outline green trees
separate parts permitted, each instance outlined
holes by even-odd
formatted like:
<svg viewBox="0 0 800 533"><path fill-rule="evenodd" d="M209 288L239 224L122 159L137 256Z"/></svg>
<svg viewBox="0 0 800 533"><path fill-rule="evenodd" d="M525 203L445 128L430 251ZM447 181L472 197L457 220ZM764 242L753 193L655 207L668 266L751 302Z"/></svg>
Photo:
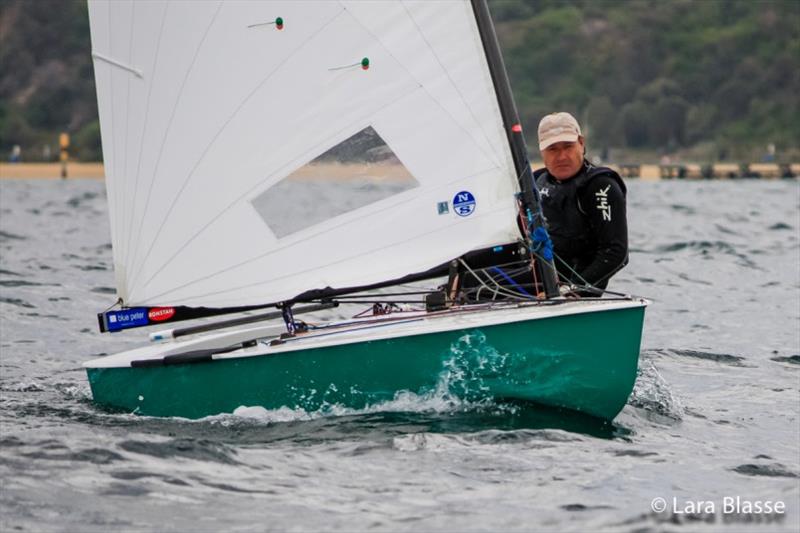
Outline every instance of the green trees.
<svg viewBox="0 0 800 533"><path fill-rule="evenodd" d="M703 0L673 0L581 1L540 0L522 2L490 1L523 121L528 131L534 131L542 114L557 110L570 111L588 127L591 146L624 148L670 153L702 144L712 147L712 158L723 152L738 158L755 157L771 142L777 146L779 155L793 149L800 156L800 44L800 2L781 0Z"/></svg>
<svg viewBox="0 0 800 533"><path fill-rule="evenodd" d="M704 145L714 158L723 153L734 159L758 157L769 143L776 144L778 157L793 149L800 158L800 26L800 2L793 0L526 0L489 0L523 124L532 140L540 117L557 109L572 112L583 124L593 151L615 148L651 154L680 152ZM0 0L0 155L4 160L14 144L23 145L23 159L41 159L46 145L51 145L51 158L57 154L57 134L63 130L72 134L74 156L89 159L101 157L87 12L84 0Z"/></svg>
<svg viewBox="0 0 800 533"><path fill-rule="evenodd" d="M0 4L0 156L6 159L13 145L21 145L23 160L55 159L58 155L58 134L63 131L72 134L71 154L85 154L93 159L100 158L99 136L74 135L91 122L97 120L97 114L86 3L82 1L38 0L31 1L3 0ZM92 142L93 146L78 144L81 142Z"/></svg>

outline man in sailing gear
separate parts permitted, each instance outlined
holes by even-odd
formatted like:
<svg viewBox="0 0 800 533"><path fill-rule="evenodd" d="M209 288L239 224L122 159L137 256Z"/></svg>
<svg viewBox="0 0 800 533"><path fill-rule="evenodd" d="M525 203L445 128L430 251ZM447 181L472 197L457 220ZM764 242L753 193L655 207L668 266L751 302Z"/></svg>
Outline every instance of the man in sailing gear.
<svg viewBox="0 0 800 533"><path fill-rule="evenodd" d="M556 256L555 265L561 279L571 284L582 285L589 284L602 290L606 287L611 276L628 263L628 245L626 211L626 188L618 173L608 168L595 166L585 158L585 142L578 123L570 113L560 112L545 116L540 122L538 131L539 145L545 168L535 171L534 176L541 198L541 205Z"/></svg>

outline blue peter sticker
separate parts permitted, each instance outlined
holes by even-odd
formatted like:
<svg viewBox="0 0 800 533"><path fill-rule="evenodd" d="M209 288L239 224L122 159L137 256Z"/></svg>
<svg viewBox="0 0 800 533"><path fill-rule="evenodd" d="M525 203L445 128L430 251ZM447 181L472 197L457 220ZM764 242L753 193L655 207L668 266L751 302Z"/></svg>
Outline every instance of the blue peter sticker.
<svg viewBox="0 0 800 533"><path fill-rule="evenodd" d="M452 202L453 208L457 215L464 217L471 215L474 211L476 207L476 201L473 195L468 191L461 191L455 195Z"/></svg>
<svg viewBox="0 0 800 533"><path fill-rule="evenodd" d="M147 308L131 308L118 311L110 311L105 314L108 331L112 332L134 327L143 326L148 324L148 317Z"/></svg>

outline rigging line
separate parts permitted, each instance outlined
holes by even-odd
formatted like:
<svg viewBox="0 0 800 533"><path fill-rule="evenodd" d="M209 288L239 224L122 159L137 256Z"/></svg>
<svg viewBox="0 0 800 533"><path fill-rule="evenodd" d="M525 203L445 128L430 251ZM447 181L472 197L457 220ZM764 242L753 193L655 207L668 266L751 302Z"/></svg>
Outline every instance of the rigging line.
<svg viewBox="0 0 800 533"><path fill-rule="evenodd" d="M142 219L145 218L149 208L153 188L157 176L161 160L165 147L167 138L171 130L172 124L178 108L178 104L194 67L201 50L222 8L223 3L220 1L217 6L216 10L210 20L197 47L184 77L177 95L163 136L159 145L159 149L142 212ZM133 248L134 252L138 249L143 225L139 223L135 240L136 244ZM136 214L137 196L135 193L134 198L132 213ZM129 239L126 257L130 252L131 242L135 239ZM135 189L138 194L138 186Z"/></svg>
<svg viewBox="0 0 800 533"><path fill-rule="evenodd" d="M179 190L173 199L165 217L159 225L156 234L151 241L150 246L142 260L132 279L136 279L159 238L162 231L170 217L177 202L185 190L198 167L217 140L230 123L238 114L247 102L300 50L303 48L339 17L345 11L344 9L336 14L314 31L306 40L301 43L274 68L239 104L231 115L217 132L203 151L199 158L190 171ZM173 256L168 262L175 258Z"/></svg>
<svg viewBox="0 0 800 533"><path fill-rule="evenodd" d="M474 292L478 288L476 287L471 287L466 289L462 289L466 294L470 294ZM535 289L535 284L531 283L527 283L525 284L519 284L521 288L522 287L527 287L531 289ZM497 280L493 280L493 284L495 281ZM525 297L527 298L525 299L531 299L529 298ZM503 285L500 286L503 287ZM521 293L520 296L522 296Z"/></svg>
<svg viewBox="0 0 800 533"><path fill-rule="evenodd" d="M584 283L587 288L593 288L599 290L603 289L598 289L591 284L576 271L564 260L558 255L554 253L554 257L558 259L570 272L574 274Z"/></svg>
<svg viewBox="0 0 800 533"><path fill-rule="evenodd" d="M439 289L431 289L427 290L411 290L403 292L375 293L355 293L335 296L335 299L340 300L354 298L383 298L395 296L426 295L439 292ZM525 261L515 261L494 266L498 268L506 268L515 265L524 265ZM526 268L522 267L517 269L510 271L509 275L514 275L525 272ZM414 287L407 285L398 285L395 287L407 287L413 289L419 289L419 287ZM531 284L518 284L521 287L528 286ZM484 272L486 269L477 269ZM351 303L349 302L341 302L344 303Z"/></svg>
<svg viewBox="0 0 800 533"><path fill-rule="evenodd" d="M608 278L609 278L620 270L625 266L625 259L624 259L616 265L613 270L608 273L596 281L599 282L603 281Z"/></svg>
<svg viewBox="0 0 800 533"><path fill-rule="evenodd" d="M499 285L495 284L497 289L493 289L487 285L481 277L472 269L469 266L463 259L459 258L459 262L468 270L468 272L474 276L481 286L494 293L495 295L499 293L504 295L528 300L533 299L533 297L526 298L522 295L504 289Z"/></svg>
<svg viewBox="0 0 800 533"><path fill-rule="evenodd" d="M128 141L130 133L130 87L131 79L129 76L126 86L125 109L125 144L123 153L122 176L127 176L128 151ZM132 63L133 47L136 19L136 5L131 1L131 11L129 33L128 64ZM125 265L127 260L129 249L126 249L122 259L121 264ZM120 212L125 213L123 208Z"/></svg>
<svg viewBox="0 0 800 533"><path fill-rule="evenodd" d="M140 143L138 152L136 173L133 185L134 191L133 206L135 207L137 201L138 191L138 184L141 168L142 156L150 115L150 102L157 75L160 55L160 48L170 4L166 3L162 14L162 18L155 50L155 58L152 71L152 76L149 77L149 84L145 106L144 120L140 136ZM125 255L126 271L131 270L127 264L130 247L131 228L123 221L123 232L128 236L128 242ZM131 207L128 219L131 226L133 222L133 209ZM128 287L132 287L133 277L128 277ZM127 204L124 212L128 212Z"/></svg>
<svg viewBox="0 0 800 533"><path fill-rule="evenodd" d="M554 257L555 257L584 283L584 286L577 288L588 289L600 292L602 294L606 293L621 296L628 296L621 293L605 290L607 289L601 289L591 284L572 268L559 256L554 253ZM598 282L604 280L620 270L624 265L624 260L618 264L615 270L607 274L598 280Z"/></svg>
<svg viewBox="0 0 800 533"><path fill-rule="evenodd" d="M389 248L407 243L416 240L420 237L449 230L454 226L460 223L460 221L455 221L452 223L435 230L412 236L407 239L387 244L381 247L366 251L357 255L346 257L334 262L326 263L326 267L358 259L360 257L381 251ZM199 298L218 295L270 283L316 270L320 267L313 267L302 271L295 270L285 275L265 281L256 282L207 293L199 294L185 300L183 302L190 302ZM192 284L220 274L221 273L215 273L148 298L154 300L168 294ZM495 214L498 210L471 216L475 220ZM276 252L275 251L271 251L261 256L261 258Z"/></svg>
<svg viewBox="0 0 800 533"><path fill-rule="evenodd" d="M356 332L401 324L423 321L426 317L397 317L397 318L378 320L369 322L363 327L355 327L347 331L334 331L315 334L311 334L305 337L301 336L289 337L282 340L286 343L294 342L301 340L313 338L313 339L335 335L339 335L345 333Z"/></svg>
<svg viewBox="0 0 800 533"><path fill-rule="evenodd" d="M448 115L458 128L462 130L473 142L488 160L499 168L503 168L494 159L480 144L476 142L469 131L454 117L452 113L441 104L431 93L426 86L417 79L404 63L400 61L382 41L366 26L359 20L357 16L348 10L351 17L387 52L398 65L402 66L410 77L423 88L425 92L429 97L444 113ZM346 6L344 9L347 10Z"/></svg>
<svg viewBox="0 0 800 533"><path fill-rule="evenodd" d="M604 289L601 289L592 285L586 280L559 256L554 253L554 257L558 259L567 269L578 277L584 284L583 286L577 286L576 288L580 289L589 290L597 294L602 295L608 292ZM614 293L607 291L611 294L619 295L621 293Z"/></svg>
<svg viewBox="0 0 800 533"><path fill-rule="evenodd" d="M425 320L429 318L441 318L455 315L460 316L481 312L497 308L502 309L512 309L508 302L488 303L490 302L473 303L444 310L427 312L423 309L414 309L407 311L395 311L386 315L377 315L367 320L359 320L368 309L343 322L330 323L318 326L311 324L313 331L322 331L331 329L340 331L334 331L330 334L342 333L346 331L359 331L363 329L368 329L375 325L404 323L410 321ZM515 303L514 308L528 308L532 306L539 307L543 305L550 306L565 303L558 301L543 302L539 301L522 300ZM300 339L314 338L322 335L310 333L303 337L295 337L286 339L287 342ZM365 325L367 328L357 328L349 330L342 329L352 325ZM406 315L403 313L424 313L424 316Z"/></svg>
<svg viewBox="0 0 800 533"><path fill-rule="evenodd" d="M103 313L107 313L109 311L114 307L118 305L122 306L123 302L121 298L118 298L118 299L103 311Z"/></svg>
<svg viewBox="0 0 800 533"><path fill-rule="evenodd" d="M530 271L530 265L529 261L516 261L518 262L509 263L505 265L493 265L493 267L497 267L502 269L506 269L505 271L508 275L513 276L523 274ZM509 269L508 267L512 267L517 265L517 267L513 269Z"/></svg>
<svg viewBox="0 0 800 533"><path fill-rule="evenodd" d="M276 175L281 175L284 169L294 167L298 161L307 161L309 153L317 153L322 146L330 146L332 139L336 139L344 132L352 131L355 125L364 123L363 117L358 118L317 143L302 154L285 163L279 168L241 194L220 211L201 228L197 231L166 261L162 263L145 283L148 283L165 268L196 238L228 211L253 192L263 186L264 182L268 182ZM244 261L213 274L186 284L181 287L225 272L261 258L295 244L291 243L266 253ZM395 100L382 105L373 115L381 112L409 96L419 89L415 87L414 91L402 95ZM355 221L351 220L334 226L330 226L320 233L332 230L344 224ZM401 205L413 199L411 198L394 205ZM368 212L359 219L374 213ZM172 289L161 295L171 292L176 289Z"/></svg>
<svg viewBox="0 0 800 533"><path fill-rule="evenodd" d="M493 291L496 297L497 294L502 294L507 296L511 296L528 300L536 298L525 291L518 284L514 283L514 286L521 290L518 292L508 288L497 281L502 278L498 277L494 277L485 270L487 269L482 269L483 273L489 281L495 288Z"/></svg>
<svg viewBox="0 0 800 533"><path fill-rule="evenodd" d="M476 268L475 270L485 270L492 267L509 268L509 267L518 266L517 270L521 271L524 270L529 263L525 258L521 260L509 261L510 262L496 264L491 266L487 267ZM515 273L518 271L514 271Z"/></svg>
<svg viewBox="0 0 800 533"><path fill-rule="evenodd" d="M114 127L115 122L114 117L115 112L113 82L113 69L108 69L108 81L111 106L110 112L112 137L111 139L112 149L114 156L109 165L112 169L112 176L116 173L116 164L118 153L116 143L116 131ZM117 207L112 226L112 244L118 242L121 229L119 219L123 211L118 208L122 205L119 199L119 183L117 182L114 187L114 202ZM112 18L112 4L106 4L108 19L107 25L108 33L107 37L108 41L109 53L113 56L113 41L111 36ZM119 256L122 253L115 248L112 252Z"/></svg>
<svg viewBox="0 0 800 533"><path fill-rule="evenodd" d="M401 1L400 3L417 30L421 37L454 88L458 94L459 98L464 106L467 110L483 136L486 143L490 148L494 147L480 122L475 115L471 106L467 102L465 97L440 58L411 13L406 5L405 1ZM501 163L495 160L493 152L489 158L500 167ZM483 53L482 49L480 52Z"/></svg>
<svg viewBox="0 0 800 533"><path fill-rule="evenodd" d="M476 269L475 270L482 273L495 285L501 285L498 281L502 279L507 279L505 271L500 270L500 274L494 275L490 274L488 270L507 268L507 266L518 264L525 264L522 262L514 262L505 264L495 265L491 267ZM526 266L518 268L507 273L508 276L512 276L522 274L529 271L529 266ZM535 288L535 284L519 284L512 280L512 283L519 287L527 286Z"/></svg>
<svg viewBox="0 0 800 533"><path fill-rule="evenodd" d="M519 284L511 277L507 274L501 269L497 267L491 267L491 271L492 270L496 272L506 281L514 287L521 293L529 297L533 298L533 296L529 293ZM493 278L493 282L499 285L497 278Z"/></svg>

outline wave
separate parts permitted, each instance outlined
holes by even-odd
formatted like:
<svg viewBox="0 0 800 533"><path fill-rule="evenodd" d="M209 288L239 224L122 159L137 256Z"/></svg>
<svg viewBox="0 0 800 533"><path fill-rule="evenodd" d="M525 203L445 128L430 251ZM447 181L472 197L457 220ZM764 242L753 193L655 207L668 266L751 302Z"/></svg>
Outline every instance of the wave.
<svg viewBox="0 0 800 533"><path fill-rule="evenodd" d="M643 352L643 357L640 361L636 383L632 394L628 401L629 405L657 421L676 422L682 420L685 412L684 406L658 371L653 362L646 357L650 354L661 352L654 350Z"/></svg>
<svg viewBox="0 0 800 533"><path fill-rule="evenodd" d="M729 354L708 352L689 349L654 349L649 352L651 353L670 356L685 357L713 362L731 366L741 367L748 366L744 364L745 358Z"/></svg>

